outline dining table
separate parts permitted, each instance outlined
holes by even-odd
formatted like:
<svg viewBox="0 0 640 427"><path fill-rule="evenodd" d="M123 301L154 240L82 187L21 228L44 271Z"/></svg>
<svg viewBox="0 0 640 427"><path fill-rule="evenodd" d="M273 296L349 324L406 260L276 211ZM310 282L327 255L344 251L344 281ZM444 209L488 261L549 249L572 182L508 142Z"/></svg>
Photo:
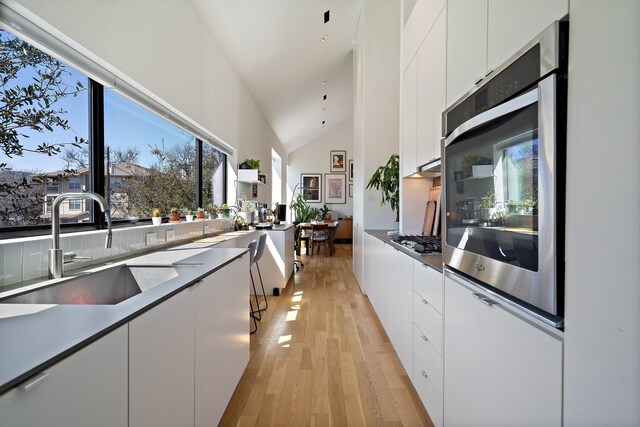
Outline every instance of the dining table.
<svg viewBox="0 0 640 427"><path fill-rule="evenodd" d="M339 224L339 221L335 221L319 221L305 222L297 224L300 229L300 233L298 233L298 239L296 247L296 255L301 255L301 241L306 239L306 247L307 253L309 252L310 234L303 235L303 231L307 230L311 230L313 225L326 224L331 231L330 235L332 236L329 242L330 251L329 251L332 256L334 253L334 238L335 234L332 229L337 228Z"/></svg>

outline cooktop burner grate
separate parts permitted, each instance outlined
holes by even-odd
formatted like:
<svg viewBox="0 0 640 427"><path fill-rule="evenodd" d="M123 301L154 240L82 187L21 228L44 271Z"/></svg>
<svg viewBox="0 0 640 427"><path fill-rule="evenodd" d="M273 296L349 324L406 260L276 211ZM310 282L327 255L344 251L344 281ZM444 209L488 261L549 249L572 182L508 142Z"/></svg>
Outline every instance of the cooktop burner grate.
<svg viewBox="0 0 640 427"><path fill-rule="evenodd" d="M408 235L398 235L392 238L393 242L421 254L438 253L442 253L441 240L441 236L430 236Z"/></svg>

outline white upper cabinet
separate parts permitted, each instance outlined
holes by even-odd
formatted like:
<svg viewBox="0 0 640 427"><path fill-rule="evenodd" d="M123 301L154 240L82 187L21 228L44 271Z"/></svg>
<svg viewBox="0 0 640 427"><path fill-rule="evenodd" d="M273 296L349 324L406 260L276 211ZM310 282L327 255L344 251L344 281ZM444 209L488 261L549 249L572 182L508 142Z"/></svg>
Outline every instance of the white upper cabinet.
<svg viewBox="0 0 640 427"><path fill-rule="evenodd" d="M546 28L554 21L563 18L568 12L568 0L448 0L447 65L447 106L451 105L471 89L476 83L498 67Z"/></svg>
<svg viewBox="0 0 640 427"><path fill-rule="evenodd" d="M440 141L442 129L442 113L445 108L446 100L446 9L443 9L428 34L418 52L418 70L417 123L416 158L416 167L440 157Z"/></svg>
<svg viewBox="0 0 640 427"><path fill-rule="evenodd" d="M484 75L487 69L487 0L448 0L447 27L447 106L451 105L471 89L475 81Z"/></svg>
<svg viewBox="0 0 640 427"><path fill-rule="evenodd" d="M403 30L402 39L402 69L405 70L408 65L416 54L420 46L427 35L446 4L446 0L417 0Z"/></svg>
<svg viewBox="0 0 640 427"><path fill-rule="evenodd" d="M550 25L553 21L558 20L568 14L568 0L489 0L488 9L488 52L487 57L489 69L495 69Z"/></svg>
<svg viewBox="0 0 640 427"><path fill-rule="evenodd" d="M402 149L401 154L402 176L406 176L416 172L416 143L417 127L416 123L417 117L417 68L418 58L414 58L405 71L403 77L402 117Z"/></svg>

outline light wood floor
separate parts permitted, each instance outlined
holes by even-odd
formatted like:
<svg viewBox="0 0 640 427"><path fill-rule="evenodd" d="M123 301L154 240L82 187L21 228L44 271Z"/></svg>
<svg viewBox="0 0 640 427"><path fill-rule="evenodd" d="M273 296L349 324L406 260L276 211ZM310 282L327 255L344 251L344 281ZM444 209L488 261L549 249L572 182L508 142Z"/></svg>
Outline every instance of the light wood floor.
<svg viewBox="0 0 640 427"><path fill-rule="evenodd" d="M367 298L363 296L352 273L351 260L351 244L336 245L336 256L300 256L305 265L291 280L281 296L270 298L269 307L251 340L251 359L220 423L223 426L432 426L430 420Z"/></svg>

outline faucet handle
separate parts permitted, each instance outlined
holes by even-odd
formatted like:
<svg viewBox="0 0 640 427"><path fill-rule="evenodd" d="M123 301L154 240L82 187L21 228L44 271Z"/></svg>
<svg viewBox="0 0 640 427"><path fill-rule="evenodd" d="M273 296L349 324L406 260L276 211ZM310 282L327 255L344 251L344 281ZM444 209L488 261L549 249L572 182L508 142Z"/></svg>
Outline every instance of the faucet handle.
<svg viewBox="0 0 640 427"><path fill-rule="evenodd" d="M92 257L80 256L79 256L74 252L68 252L63 254L63 263L71 263L75 261L76 260L81 260L92 259Z"/></svg>

